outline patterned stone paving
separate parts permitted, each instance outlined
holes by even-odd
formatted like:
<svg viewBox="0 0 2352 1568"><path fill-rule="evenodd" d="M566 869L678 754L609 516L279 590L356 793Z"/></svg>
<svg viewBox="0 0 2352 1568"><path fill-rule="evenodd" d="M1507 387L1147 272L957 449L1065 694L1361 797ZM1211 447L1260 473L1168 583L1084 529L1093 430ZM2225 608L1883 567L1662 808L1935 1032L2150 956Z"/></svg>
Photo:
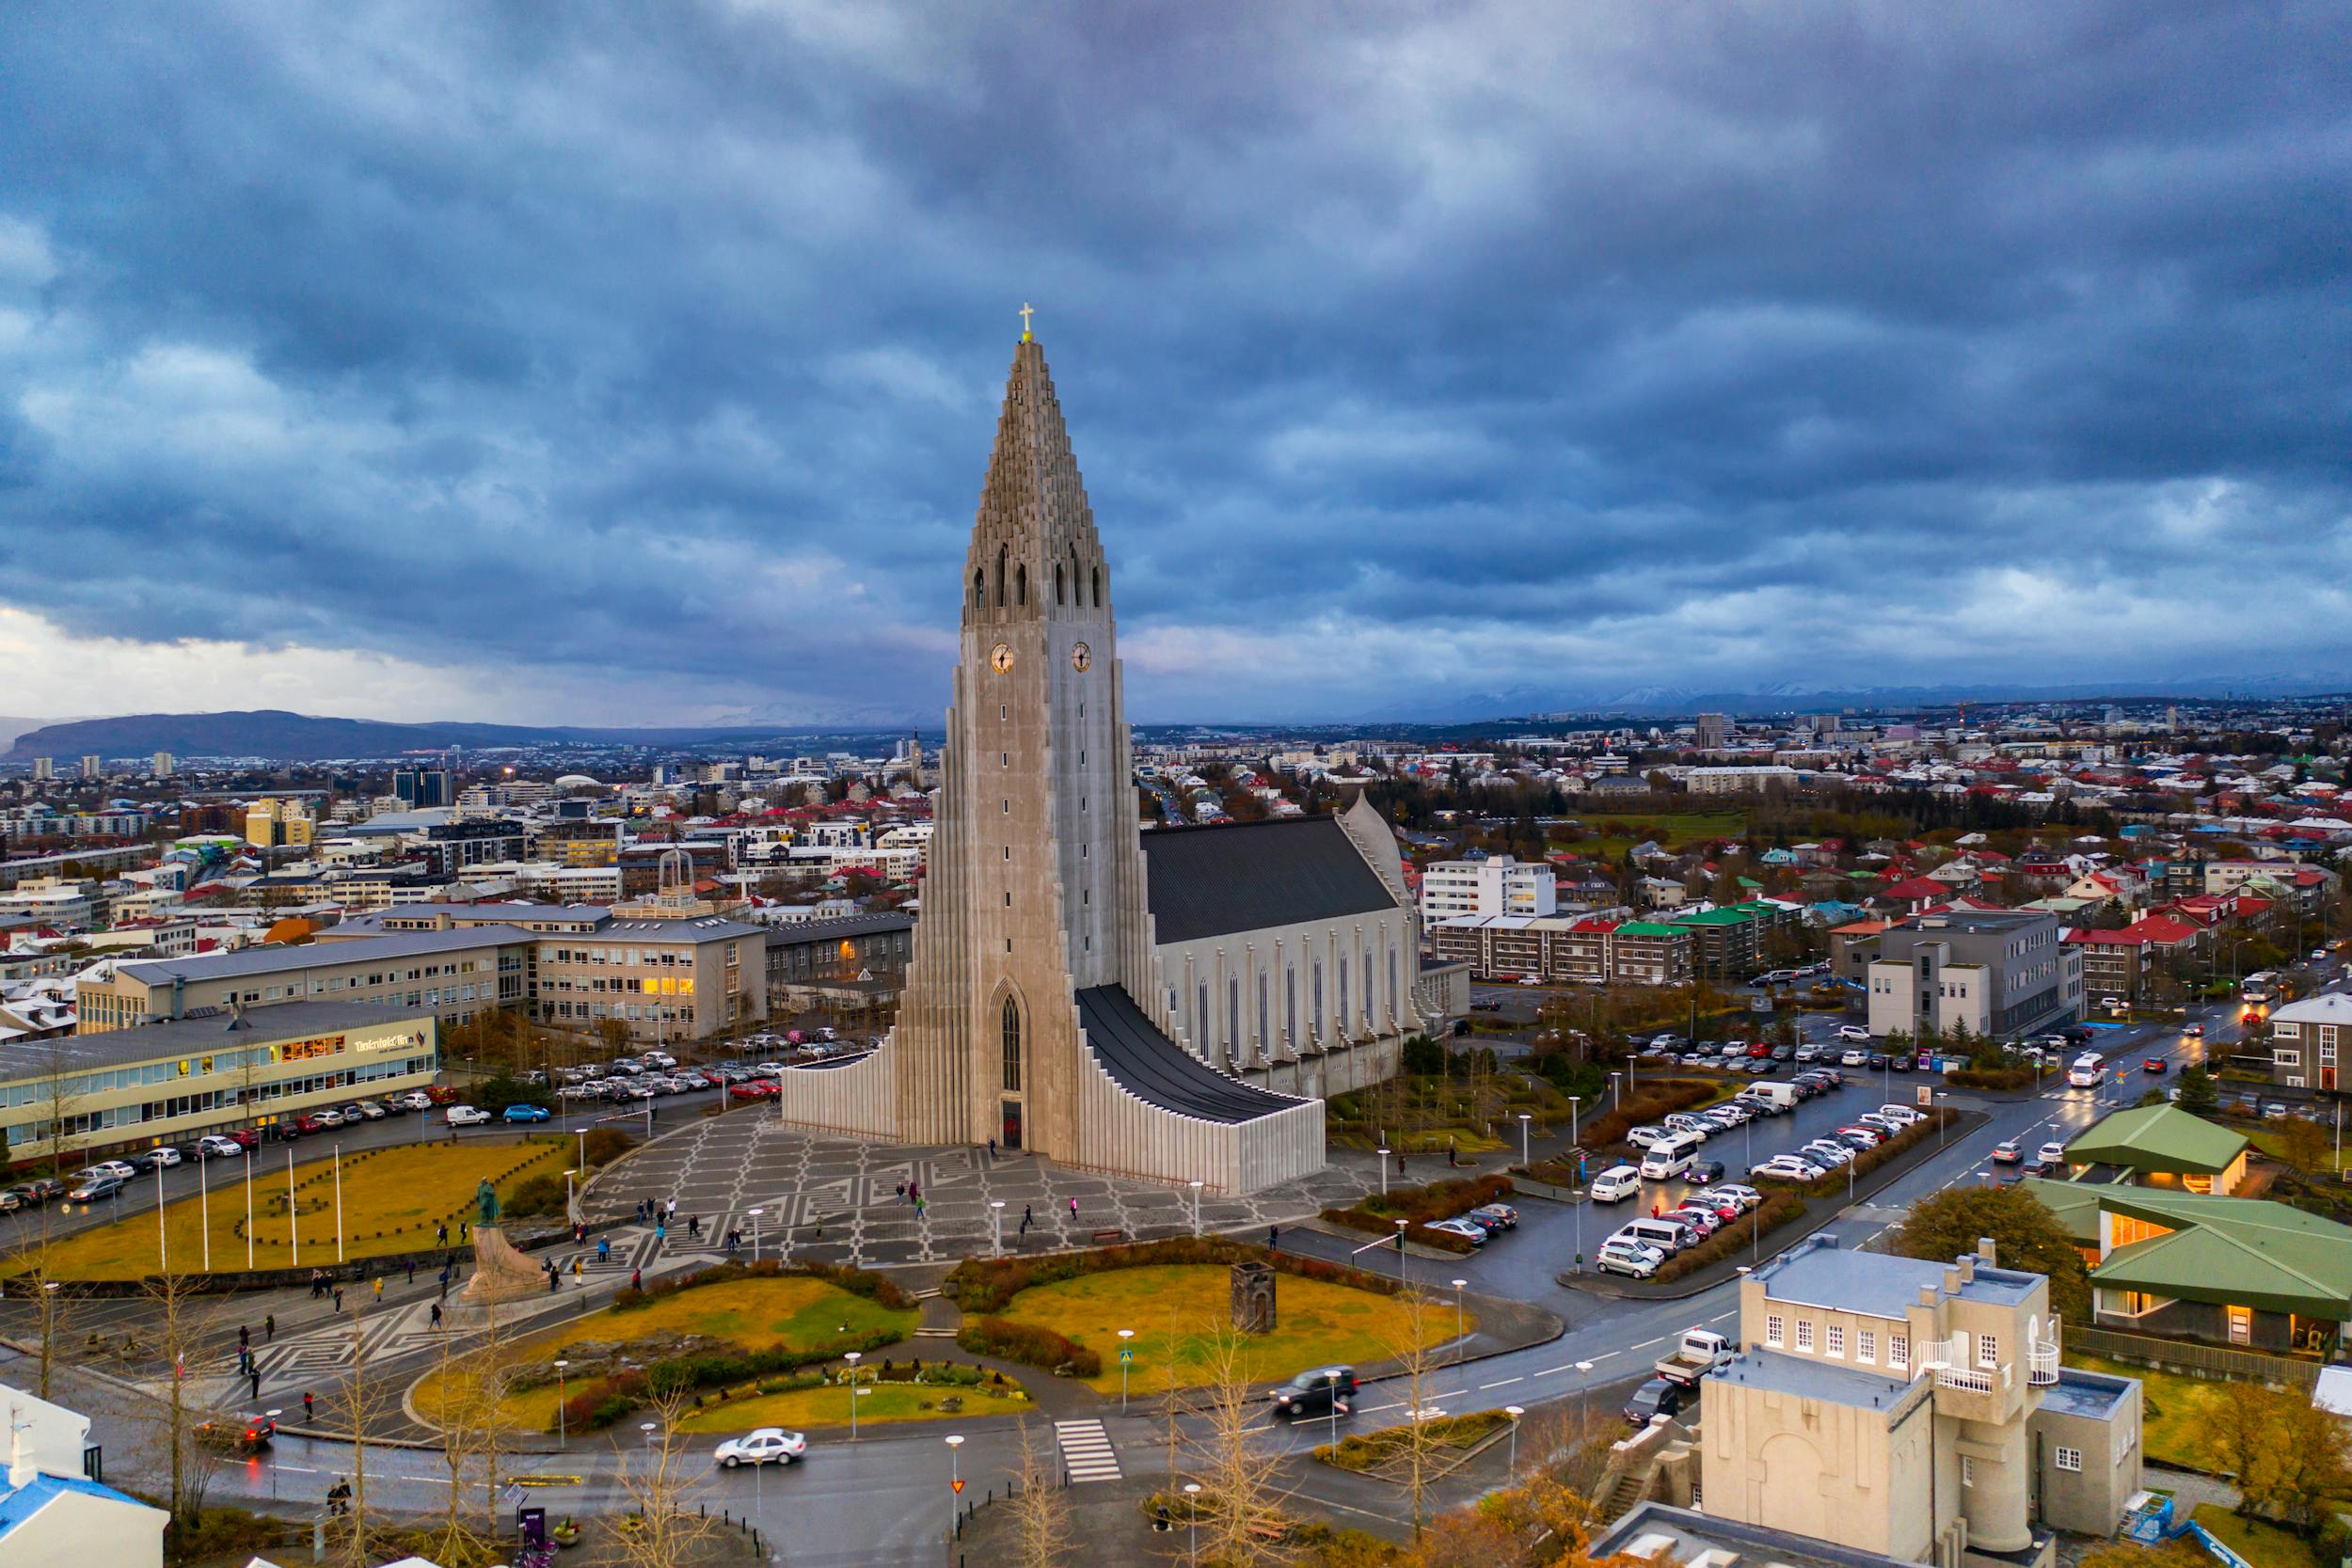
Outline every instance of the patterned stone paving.
<svg viewBox="0 0 2352 1568"><path fill-rule="evenodd" d="M749 1112L735 1112L669 1132L591 1182L581 1199L590 1220L631 1218L640 1200L676 1201L679 1220L697 1215L710 1237L737 1227L751 1246L756 1208L761 1254L864 1264L947 1262L992 1249L992 1202L1001 1201L1004 1251L1042 1252L1089 1244L1096 1230L1115 1229L1135 1240L1186 1234L1194 1228L1191 1194L1184 1189L1078 1171L1026 1153L991 1155L984 1148L902 1146L807 1133ZM1379 1184L1370 1157L1354 1157L1309 1179L1240 1198L1204 1197L1199 1218L1204 1231L1239 1231L1296 1222L1329 1205L1349 1203ZM915 1183L924 1200L921 1212L897 1196L899 1182Z"/></svg>

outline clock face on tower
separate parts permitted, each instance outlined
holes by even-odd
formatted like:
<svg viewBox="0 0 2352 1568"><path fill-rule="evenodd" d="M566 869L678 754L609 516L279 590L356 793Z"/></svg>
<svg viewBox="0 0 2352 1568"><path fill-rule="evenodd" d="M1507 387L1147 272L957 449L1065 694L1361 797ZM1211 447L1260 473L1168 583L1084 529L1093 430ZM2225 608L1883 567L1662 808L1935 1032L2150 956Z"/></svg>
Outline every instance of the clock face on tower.
<svg viewBox="0 0 2352 1568"><path fill-rule="evenodd" d="M989 658L990 665L999 673L1008 673L1014 664L1014 654L1008 644L999 641L992 650Z"/></svg>
<svg viewBox="0 0 2352 1568"><path fill-rule="evenodd" d="M1086 642L1078 642L1072 649L1071 659L1074 670L1084 672L1089 668L1091 660L1090 649Z"/></svg>

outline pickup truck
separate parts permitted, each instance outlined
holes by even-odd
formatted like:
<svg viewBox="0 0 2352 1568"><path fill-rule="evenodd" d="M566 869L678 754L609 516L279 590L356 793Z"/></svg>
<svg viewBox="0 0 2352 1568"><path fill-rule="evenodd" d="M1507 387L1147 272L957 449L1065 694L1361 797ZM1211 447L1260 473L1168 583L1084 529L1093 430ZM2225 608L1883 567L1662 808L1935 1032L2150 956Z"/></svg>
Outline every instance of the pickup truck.
<svg viewBox="0 0 2352 1568"><path fill-rule="evenodd" d="M1676 1384L1693 1385L1706 1375L1725 1366L1738 1355L1737 1347L1723 1335L1708 1329L1692 1328L1685 1332L1673 1354L1656 1363L1654 1369L1657 1375Z"/></svg>

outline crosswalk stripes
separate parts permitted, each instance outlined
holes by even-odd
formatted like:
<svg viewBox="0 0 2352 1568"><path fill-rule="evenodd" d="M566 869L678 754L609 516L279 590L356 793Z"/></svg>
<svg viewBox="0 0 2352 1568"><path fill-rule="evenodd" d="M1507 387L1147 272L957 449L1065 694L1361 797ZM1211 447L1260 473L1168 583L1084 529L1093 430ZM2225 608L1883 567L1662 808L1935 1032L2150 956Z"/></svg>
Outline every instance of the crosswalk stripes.
<svg viewBox="0 0 2352 1568"><path fill-rule="evenodd" d="M1065 1468L1072 1482L1117 1481L1122 1478L1117 1456L1101 1419L1088 1419L1056 1421L1056 1437L1063 1457Z"/></svg>

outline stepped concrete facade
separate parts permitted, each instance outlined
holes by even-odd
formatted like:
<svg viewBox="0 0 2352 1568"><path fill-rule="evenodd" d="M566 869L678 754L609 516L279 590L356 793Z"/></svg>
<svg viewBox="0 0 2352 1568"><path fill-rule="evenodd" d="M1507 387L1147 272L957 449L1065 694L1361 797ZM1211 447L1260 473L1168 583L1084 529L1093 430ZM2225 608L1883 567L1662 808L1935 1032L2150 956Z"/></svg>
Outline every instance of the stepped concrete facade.
<svg viewBox="0 0 2352 1568"><path fill-rule="evenodd" d="M961 639L920 918L898 1026L874 1053L782 1074L781 1119L809 1130L930 1145L996 1143L1088 1169L1245 1194L1315 1172L1325 1164L1323 1096L1381 1081L1396 1070L1400 1043L1447 1011L1449 976L1422 976L1416 920L1390 825L1361 798L1339 816L1223 828L1140 831L1111 597L1111 577L1041 347L1025 333L1016 351L963 573Z"/></svg>

